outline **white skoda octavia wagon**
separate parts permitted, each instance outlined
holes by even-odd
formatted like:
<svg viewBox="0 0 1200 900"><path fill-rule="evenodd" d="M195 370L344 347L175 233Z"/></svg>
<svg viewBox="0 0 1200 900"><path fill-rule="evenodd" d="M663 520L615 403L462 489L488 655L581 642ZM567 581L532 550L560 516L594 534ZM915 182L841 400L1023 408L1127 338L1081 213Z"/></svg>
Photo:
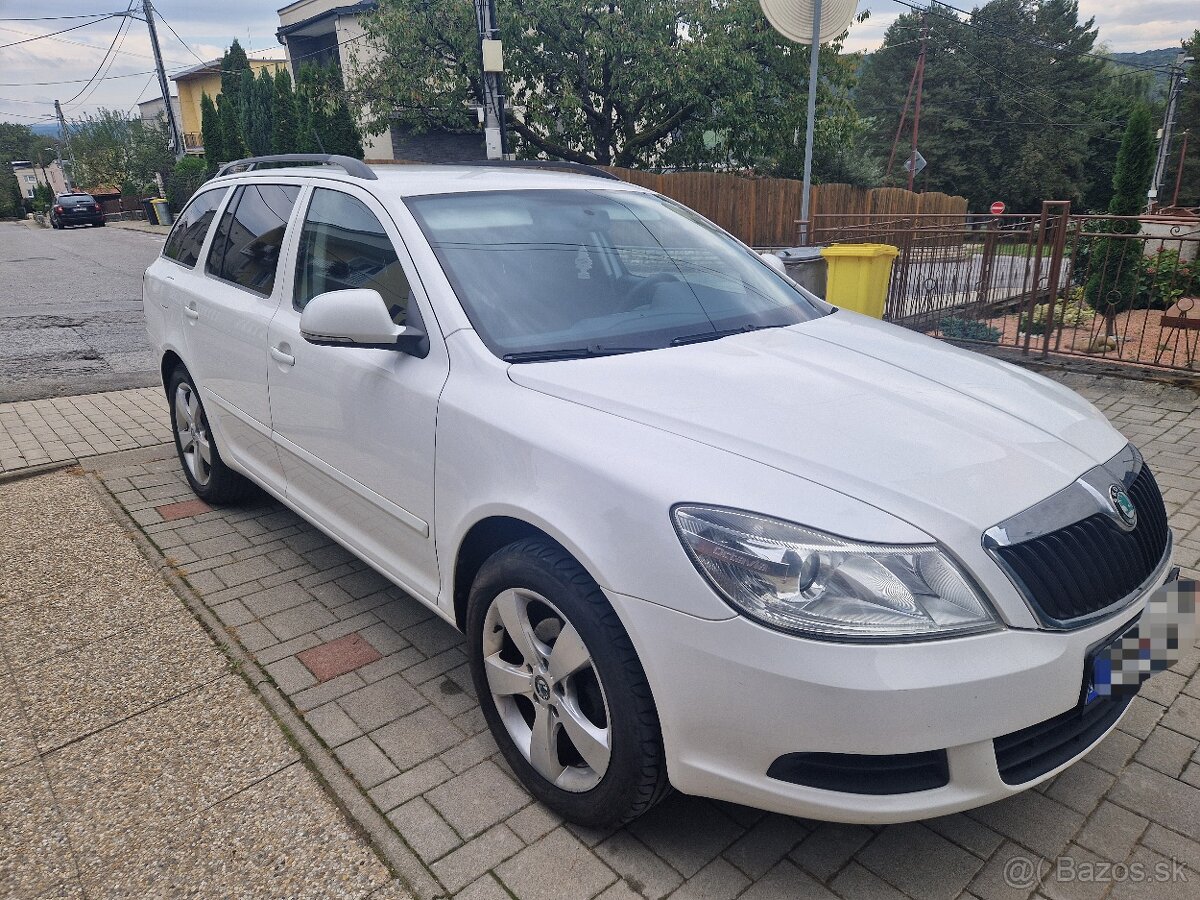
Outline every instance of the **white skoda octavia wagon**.
<svg viewBox="0 0 1200 900"><path fill-rule="evenodd" d="M1081 757L1116 725L1141 681L1190 642L1184 626L1130 676L1120 648L1150 644L1182 618L1152 599L1170 592L1172 537L1159 488L1141 456L1089 402L1040 376L826 304L785 277L779 268L684 206L595 170L559 164L371 167L339 156L246 159L228 167L193 196L143 281L146 324L159 356L182 467L196 495L215 503L235 503L252 482L302 515L464 633L481 707L505 757L532 794L569 820L600 826L631 820L675 789L813 819L880 824L944 814L1001 799L1043 781Z"/></svg>

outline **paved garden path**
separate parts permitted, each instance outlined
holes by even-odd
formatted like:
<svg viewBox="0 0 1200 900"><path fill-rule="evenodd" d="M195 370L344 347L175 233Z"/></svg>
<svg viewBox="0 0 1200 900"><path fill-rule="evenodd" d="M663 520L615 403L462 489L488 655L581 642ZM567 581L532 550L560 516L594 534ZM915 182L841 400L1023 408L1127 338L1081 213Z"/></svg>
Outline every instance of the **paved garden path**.
<svg viewBox="0 0 1200 900"><path fill-rule="evenodd" d="M140 534L151 556L182 578L181 588L258 667L298 720L297 734L334 759L346 782L334 790L339 802L369 819L384 816L418 871L406 874L418 896L571 900L639 898L886 898L1010 900L1030 897L1192 900L1200 896L1200 654L1194 654L1147 686L1117 729L1089 757L1039 789L978 810L922 823L876 828L818 823L677 795L628 828L602 833L566 825L531 799L512 778L487 733L468 677L461 639L456 632L289 511L264 496L237 508L209 509L191 496L169 445L90 458L84 465ZM1200 559L1200 418L1194 394L1179 389L1103 379L1065 378L1104 410L1145 452L1164 489L1178 540L1175 560L1194 576ZM224 846L207 832L191 832L196 869ZM265 820L276 814L279 797L238 792ZM186 665L159 680L222 683L217 675L194 675ZM157 735L147 728L139 740L152 774ZM53 532L68 558L83 539ZM45 676L66 685L78 676L48 665ZM299 769L281 756L277 774ZM41 679L28 673L16 681L36 687Z"/></svg>

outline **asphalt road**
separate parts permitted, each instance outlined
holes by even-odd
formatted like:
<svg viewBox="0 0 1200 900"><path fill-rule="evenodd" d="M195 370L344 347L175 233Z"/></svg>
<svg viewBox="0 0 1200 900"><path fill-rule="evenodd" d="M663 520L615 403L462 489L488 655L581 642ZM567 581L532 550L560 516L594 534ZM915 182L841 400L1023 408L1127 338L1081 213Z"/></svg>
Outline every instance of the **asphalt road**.
<svg viewBox="0 0 1200 900"><path fill-rule="evenodd" d="M161 249L164 237L116 227L54 230L0 222L0 402L81 394L156 384L156 366L144 328L141 300L141 274Z"/></svg>

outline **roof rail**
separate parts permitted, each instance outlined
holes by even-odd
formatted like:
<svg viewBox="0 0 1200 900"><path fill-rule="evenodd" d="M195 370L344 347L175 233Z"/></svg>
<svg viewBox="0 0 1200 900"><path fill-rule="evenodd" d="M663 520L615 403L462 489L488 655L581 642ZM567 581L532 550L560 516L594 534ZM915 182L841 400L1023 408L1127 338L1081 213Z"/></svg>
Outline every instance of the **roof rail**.
<svg viewBox="0 0 1200 900"><path fill-rule="evenodd" d="M449 165L462 165L492 167L529 168L533 169L556 170L620 181L619 177L597 166L575 162L550 160L521 160L490 159L459 163L453 163Z"/></svg>
<svg viewBox="0 0 1200 900"><path fill-rule="evenodd" d="M252 172L259 164L279 163L308 163L335 166L344 170L350 176L366 180L378 180L377 174L361 160L341 155L319 153L321 154L283 154L252 157L233 161L221 166L215 177L220 177L229 173L235 169Z"/></svg>

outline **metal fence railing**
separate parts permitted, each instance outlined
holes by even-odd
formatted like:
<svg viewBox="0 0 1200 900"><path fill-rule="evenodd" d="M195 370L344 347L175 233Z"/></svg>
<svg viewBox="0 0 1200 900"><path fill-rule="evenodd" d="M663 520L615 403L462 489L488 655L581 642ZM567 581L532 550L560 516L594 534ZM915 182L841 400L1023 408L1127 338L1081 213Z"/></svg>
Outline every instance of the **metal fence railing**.
<svg viewBox="0 0 1200 900"><path fill-rule="evenodd" d="M1194 371L1200 367L1200 220L1189 217L1073 215L1069 203L1048 201L1039 213L974 216L916 215L883 218L865 214L852 222L842 215L836 230L826 229L827 240L888 243L899 248L885 307L885 319L940 337L1018 349L1026 353L1074 355L1112 362ZM816 216L815 229L822 230L821 216Z"/></svg>

